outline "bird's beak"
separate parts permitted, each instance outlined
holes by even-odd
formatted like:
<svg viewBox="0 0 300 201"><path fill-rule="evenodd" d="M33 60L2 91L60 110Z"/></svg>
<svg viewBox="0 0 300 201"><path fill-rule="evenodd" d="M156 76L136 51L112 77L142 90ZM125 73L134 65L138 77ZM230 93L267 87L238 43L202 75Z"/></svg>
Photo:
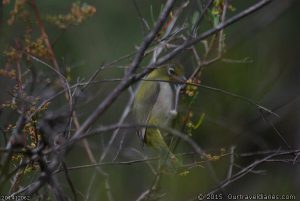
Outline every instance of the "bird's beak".
<svg viewBox="0 0 300 201"><path fill-rule="evenodd" d="M178 82L181 82L175 85L184 85L186 83L187 79L185 76L178 76L177 79Z"/></svg>
<svg viewBox="0 0 300 201"><path fill-rule="evenodd" d="M178 112L177 109L178 111L178 106L180 91L184 88L185 84L184 84L186 81L187 80L185 76L182 76L177 78L180 83L176 83L175 86L175 93L173 109L172 108L171 113L175 116L176 116Z"/></svg>

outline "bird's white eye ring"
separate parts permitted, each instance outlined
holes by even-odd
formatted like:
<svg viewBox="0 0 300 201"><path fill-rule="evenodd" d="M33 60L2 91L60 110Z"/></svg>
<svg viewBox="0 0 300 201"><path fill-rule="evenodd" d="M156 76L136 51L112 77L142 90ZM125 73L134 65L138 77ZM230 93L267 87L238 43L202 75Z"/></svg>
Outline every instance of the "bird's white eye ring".
<svg viewBox="0 0 300 201"><path fill-rule="evenodd" d="M170 75L174 75L175 73L175 72L174 68L170 67L169 69L168 67L168 74Z"/></svg>

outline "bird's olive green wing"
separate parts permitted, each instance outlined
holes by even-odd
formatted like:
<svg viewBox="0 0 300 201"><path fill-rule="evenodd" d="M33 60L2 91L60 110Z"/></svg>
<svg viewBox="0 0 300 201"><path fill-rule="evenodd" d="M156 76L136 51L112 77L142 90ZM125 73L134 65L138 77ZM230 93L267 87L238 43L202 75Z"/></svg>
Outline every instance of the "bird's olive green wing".
<svg viewBox="0 0 300 201"><path fill-rule="evenodd" d="M136 94L135 99L133 105L133 111L135 118L137 124L146 125L148 124L149 115L150 115L153 108L157 100L159 93L160 89L160 85L159 82L145 81L140 84L140 85ZM146 130L146 128L140 128L136 130L139 137L140 137L143 142L144 140Z"/></svg>

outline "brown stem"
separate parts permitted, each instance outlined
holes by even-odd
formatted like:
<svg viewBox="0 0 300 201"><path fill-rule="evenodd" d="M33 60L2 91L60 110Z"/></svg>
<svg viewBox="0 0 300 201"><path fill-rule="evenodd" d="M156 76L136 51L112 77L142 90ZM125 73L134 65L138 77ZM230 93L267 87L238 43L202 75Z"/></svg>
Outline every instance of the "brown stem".
<svg viewBox="0 0 300 201"><path fill-rule="evenodd" d="M46 45L51 57L51 61L54 67L58 70L59 70L59 66L57 61L51 44L49 40L49 38L43 23L41 19L40 13L36 5L36 4L35 0L31 0L29 3L33 10L36 18L37 25L39 28L43 39L45 44Z"/></svg>

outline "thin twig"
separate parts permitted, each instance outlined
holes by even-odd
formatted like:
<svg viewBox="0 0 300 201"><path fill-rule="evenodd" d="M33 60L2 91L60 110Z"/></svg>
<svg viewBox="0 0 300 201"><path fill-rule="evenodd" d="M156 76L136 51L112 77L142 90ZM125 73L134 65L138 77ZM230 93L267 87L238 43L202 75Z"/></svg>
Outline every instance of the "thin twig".
<svg viewBox="0 0 300 201"><path fill-rule="evenodd" d="M234 154L235 146L231 146L230 149L230 157L229 166L227 174L227 179L231 178L233 169L234 161Z"/></svg>
<svg viewBox="0 0 300 201"><path fill-rule="evenodd" d="M284 143L287 148L290 149L291 149L291 147L287 141L275 126L272 122L267 119L263 111L260 110L260 113L264 121L271 126L274 131L281 139Z"/></svg>
<svg viewBox="0 0 300 201"><path fill-rule="evenodd" d="M109 162L105 162L94 164L82 165L69 167L66 169L61 169L56 171L55 173L59 173L63 171L70 170L68 171L79 170L88 168L92 168L100 166L109 166L130 165L142 163L145 163L150 161L154 161L159 159L159 157L150 157L152 158L135 159L137 160L125 161Z"/></svg>
<svg viewBox="0 0 300 201"><path fill-rule="evenodd" d="M179 53L185 49L195 44L227 27L236 22L253 13L262 8L273 1L274 0L262 0L257 3L249 7L243 11L226 20L225 22L221 23L214 28L211 29L203 33L197 37L187 41L172 51L166 54L166 55L159 59L155 65L161 65L165 63L173 58ZM151 65L147 67L150 68L154 66L154 64Z"/></svg>
<svg viewBox="0 0 300 201"><path fill-rule="evenodd" d="M192 29L192 36L196 36L197 35L197 31L199 26L208 10L209 10L209 8L212 4L214 1L215 0L211 0L206 4L205 8L201 11L201 14L197 20L197 21Z"/></svg>
<svg viewBox="0 0 300 201"><path fill-rule="evenodd" d="M66 166L65 162L63 162L62 165L65 175L67 181L70 187L74 197L74 201L77 201L77 196L75 187L72 181L71 180L68 170L70 169Z"/></svg>
<svg viewBox="0 0 300 201"><path fill-rule="evenodd" d="M217 192L221 189L222 189L235 181L241 178L245 175L252 171L255 168L259 165L263 163L269 159L270 159L278 154L277 153L273 153L273 154L267 156L262 159L258 160L255 161L240 171L233 175L229 178L228 178L223 181L216 187L207 194L212 194Z"/></svg>

